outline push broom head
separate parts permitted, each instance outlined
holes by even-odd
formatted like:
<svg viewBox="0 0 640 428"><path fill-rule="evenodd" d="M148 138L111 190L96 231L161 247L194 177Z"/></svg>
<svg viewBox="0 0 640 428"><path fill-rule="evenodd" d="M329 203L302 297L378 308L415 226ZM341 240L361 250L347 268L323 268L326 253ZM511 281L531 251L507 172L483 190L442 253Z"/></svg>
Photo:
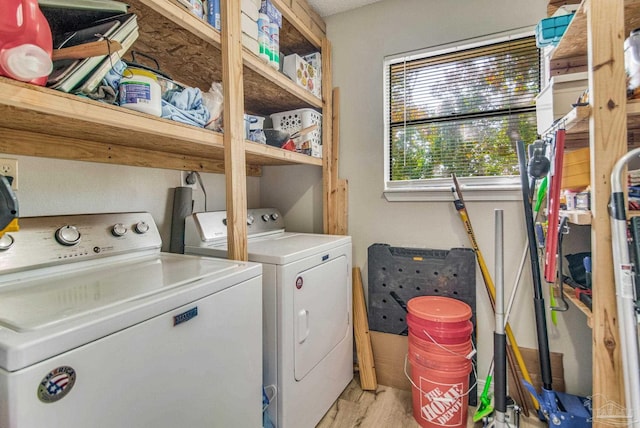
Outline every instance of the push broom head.
<svg viewBox="0 0 640 428"><path fill-rule="evenodd" d="M489 394L489 388L492 380L493 360L490 366L483 390L479 398L479 404L477 409L473 416L473 422L479 422L484 418L492 414L494 410L494 408L491 403L491 398Z"/></svg>
<svg viewBox="0 0 640 428"><path fill-rule="evenodd" d="M473 416L474 423L480 421L484 418L492 414L494 410L494 408L491 403L491 399L487 396L480 396L480 402L478 407L476 411Z"/></svg>

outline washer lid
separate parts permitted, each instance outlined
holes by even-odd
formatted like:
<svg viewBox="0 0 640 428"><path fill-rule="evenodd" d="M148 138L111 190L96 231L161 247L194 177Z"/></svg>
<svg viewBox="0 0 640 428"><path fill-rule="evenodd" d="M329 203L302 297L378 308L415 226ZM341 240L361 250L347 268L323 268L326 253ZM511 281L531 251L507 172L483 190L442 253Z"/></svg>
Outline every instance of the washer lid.
<svg viewBox="0 0 640 428"><path fill-rule="evenodd" d="M26 280L7 283L0 286L0 367L10 370L28 362L36 362L48 356L55 355L198 299L260 275L262 266L256 264L226 260L162 253L153 256L110 262L81 264L73 269L52 267L39 270L41 274L29 276ZM30 346L39 349L32 356ZM43 346L44 342L50 342L48 347Z"/></svg>

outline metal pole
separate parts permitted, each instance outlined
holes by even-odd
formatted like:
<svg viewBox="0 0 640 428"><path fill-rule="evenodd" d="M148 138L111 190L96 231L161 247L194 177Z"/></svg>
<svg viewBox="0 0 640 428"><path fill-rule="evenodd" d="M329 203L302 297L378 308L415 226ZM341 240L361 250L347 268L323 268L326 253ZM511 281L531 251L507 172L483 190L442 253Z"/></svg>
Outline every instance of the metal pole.
<svg viewBox="0 0 640 428"><path fill-rule="evenodd" d="M495 410L495 426L498 428L503 428L507 427L506 420L507 373L506 372L506 339L504 325L505 325L504 302L504 264L503 257L504 253L503 246L503 211L500 209L495 209L495 256L496 264L495 269L496 281L495 285L496 293L494 347L494 353L495 365L494 376L495 382L494 384L496 401Z"/></svg>
<svg viewBox="0 0 640 428"><path fill-rule="evenodd" d="M623 174L627 163L632 159L640 155L640 148L636 148L619 159L613 167L611 175L611 185L612 193L609 205L609 212L611 220L612 243L617 309L619 320L619 325L626 403L630 427L640 427L640 373L638 349L637 324L635 305L633 268L631 264L627 239L627 224L624 191L626 184L626 174Z"/></svg>

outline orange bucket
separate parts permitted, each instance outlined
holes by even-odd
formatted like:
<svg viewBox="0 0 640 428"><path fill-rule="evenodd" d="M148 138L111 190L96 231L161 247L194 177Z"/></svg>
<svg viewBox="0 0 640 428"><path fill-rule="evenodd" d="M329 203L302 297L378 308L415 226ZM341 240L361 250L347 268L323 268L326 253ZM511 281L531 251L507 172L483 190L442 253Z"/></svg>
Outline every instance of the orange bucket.
<svg viewBox="0 0 640 428"><path fill-rule="evenodd" d="M453 360L443 355L435 357L419 359L410 352L409 359L411 366L412 393L413 405L413 414L414 418L422 428L463 428L467 426L469 377L472 367L471 361L462 362L458 359Z"/></svg>
<svg viewBox="0 0 640 428"><path fill-rule="evenodd" d="M457 344L464 343L469 340L473 329L473 325L470 320L472 316L472 310L470 306L459 300L451 298L438 296L421 296L410 299L407 305L408 314L406 318L410 333L420 338L441 344Z"/></svg>
<svg viewBox="0 0 640 428"><path fill-rule="evenodd" d="M430 364L429 361L442 356L447 359L454 362L463 363L467 361L473 350L473 345L471 340L458 344L439 344L422 339L409 333L408 338L408 351L421 365Z"/></svg>

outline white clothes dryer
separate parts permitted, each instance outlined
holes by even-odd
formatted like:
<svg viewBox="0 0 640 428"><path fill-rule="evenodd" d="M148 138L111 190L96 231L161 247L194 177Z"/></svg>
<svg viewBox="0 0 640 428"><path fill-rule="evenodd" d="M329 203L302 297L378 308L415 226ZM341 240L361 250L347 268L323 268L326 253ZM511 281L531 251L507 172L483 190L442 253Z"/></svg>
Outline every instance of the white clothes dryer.
<svg viewBox="0 0 640 428"><path fill-rule="evenodd" d="M262 420L262 339L261 264L162 253L160 236L152 217L147 212L22 218L19 230L0 237L0 428L63 427L67 428L160 427L260 427Z"/></svg>
<svg viewBox="0 0 640 428"><path fill-rule="evenodd" d="M282 215L275 209L254 209L248 211L248 257L250 261L263 263L263 373L265 386L274 385L277 392L272 397L267 411L275 426L281 428L314 428L353 377L352 294L351 270L352 248L350 236L329 235L285 232ZM194 213L185 220L185 253L218 257L227 257L226 211Z"/></svg>

